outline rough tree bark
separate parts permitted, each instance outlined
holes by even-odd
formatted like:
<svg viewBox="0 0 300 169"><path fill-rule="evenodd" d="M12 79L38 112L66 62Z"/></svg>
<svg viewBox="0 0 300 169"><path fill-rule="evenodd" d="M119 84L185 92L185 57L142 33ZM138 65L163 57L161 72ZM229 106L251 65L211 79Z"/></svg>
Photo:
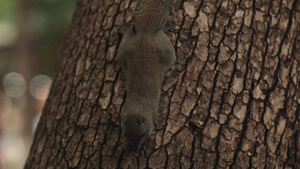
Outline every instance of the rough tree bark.
<svg viewBox="0 0 300 169"><path fill-rule="evenodd" d="M299 132L300 90L300 2L296 0L203 0L177 1L172 12L173 27L168 34L174 44L178 60L168 73L164 82L157 126L149 145L139 153L127 153L121 148L120 110L125 97L125 87L124 78L115 57L120 39L117 26L123 20L130 20L136 5L135 1L87 0L79 0L72 25L57 69L57 74L48 99L43 111L25 168L226 168L300 168L300 136Z"/></svg>

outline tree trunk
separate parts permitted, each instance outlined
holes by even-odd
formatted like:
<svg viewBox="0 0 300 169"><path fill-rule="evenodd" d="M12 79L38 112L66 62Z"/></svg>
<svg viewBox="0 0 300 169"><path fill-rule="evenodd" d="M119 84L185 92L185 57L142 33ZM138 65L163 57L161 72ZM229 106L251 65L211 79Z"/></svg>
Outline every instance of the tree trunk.
<svg viewBox="0 0 300 169"><path fill-rule="evenodd" d="M35 59L31 56L33 56L30 47L31 42L27 27L28 26L29 16L30 9L32 8L32 0L18 0L18 9L17 14L19 19L18 22L18 35L16 41L14 45L13 63L12 70L22 74L26 81L28 85L35 74ZM29 90L26 90L25 94L15 103L20 107L21 107L21 111L23 119L23 128L21 133L26 147L29 147L32 141L33 132L32 127L33 120L34 116L38 113L36 107L35 99L31 96ZM28 154L29 148L25 150ZM26 87L29 89L29 86Z"/></svg>
<svg viewBox="0 0 300 169"><path fill-rule="evenodd" d="M25 168L196 168L300 168L300 136L299 132L300 90L300 2L296 0L286 1L273 0L257 1L250 0L208 1L176 1L171 16L174 25L168 35L175 46L177 62L167 73L163 86L156 128L149 143L139 152L127 152L122 149L121 142L123 138L120 127L120 110L125 98L126 86L123 74L115 58L120 38L118 26L123 20L130 21L136 5L136 1L99 1L79 0L69 34L62 52L55 79L48 99L43 111Z"/></svg>

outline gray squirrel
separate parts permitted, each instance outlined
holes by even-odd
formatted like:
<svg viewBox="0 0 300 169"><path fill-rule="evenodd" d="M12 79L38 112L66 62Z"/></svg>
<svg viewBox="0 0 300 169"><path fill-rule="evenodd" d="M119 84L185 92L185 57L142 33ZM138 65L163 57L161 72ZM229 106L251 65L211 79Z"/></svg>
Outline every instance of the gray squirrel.
<svg viewBox="0 0 300 169"><path fill-rule="evenodd" d="M151 134L155 124L156 116L159 106L159 101L161 92L161 88L165 73L175 62L176 58L174 48L165 33L170 27L169 14L173 5L173 0L140 0L133 17L133 29L130 28L128 24L124 24L121 28L120 31L123 35L117 54L117 58L120 66L125 76L127 89L127 96L124 104L121 110L121 128L126 140L123 144L123 148L126 150L139 150L145 141Z"/></svg>

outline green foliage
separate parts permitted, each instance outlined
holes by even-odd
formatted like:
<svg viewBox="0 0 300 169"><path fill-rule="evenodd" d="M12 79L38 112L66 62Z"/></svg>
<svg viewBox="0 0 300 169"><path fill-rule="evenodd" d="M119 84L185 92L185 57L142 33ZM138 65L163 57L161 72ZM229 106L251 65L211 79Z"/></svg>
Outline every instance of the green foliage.
<svg viewBox="0 0 300 169"><path fill-rule="evenodd" d="M16 18L16 12L15 14L16 8L17 0L1 0L0 3L0 21L11 22L15 22Z"/></svg>
<svg viewBox="0 0 300 169"><path fill-rule="evenodd" d="M50 39L54 38L58 36L61 36L62 31L65 32L69 25L71 21L72 15L75 9L75 1L73 0L66 0L62 1L54 0L37 0L39 1L35 1L33 8L31 12L31 17L28 24L32 25L31 33L36 34L35 37L38 38L42 38L46 37Z"/></svg>

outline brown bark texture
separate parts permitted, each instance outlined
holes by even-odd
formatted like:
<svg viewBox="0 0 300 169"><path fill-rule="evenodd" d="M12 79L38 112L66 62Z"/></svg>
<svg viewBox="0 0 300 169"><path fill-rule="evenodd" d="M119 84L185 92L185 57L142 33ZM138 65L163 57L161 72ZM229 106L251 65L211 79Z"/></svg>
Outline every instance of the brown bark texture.
<svg viewBox="0 0 300 169"><path fill-rule="evenodd" d="M117 26L123 21L130 21L137 1L79 0L71 28L58 64L56 77L39 123L25 168L196 168L300 168L300 136L299 132L300 90L300 6L299 0L177 0L171 14L173 25L168 35L175 47L177 58L176 64L167 72L163 85L156 127L149 141L140 152L126 152L121 147L122 138L120 126L120 110L126 94L126 86L124 76L115 58L120 38Z"/></svg>

